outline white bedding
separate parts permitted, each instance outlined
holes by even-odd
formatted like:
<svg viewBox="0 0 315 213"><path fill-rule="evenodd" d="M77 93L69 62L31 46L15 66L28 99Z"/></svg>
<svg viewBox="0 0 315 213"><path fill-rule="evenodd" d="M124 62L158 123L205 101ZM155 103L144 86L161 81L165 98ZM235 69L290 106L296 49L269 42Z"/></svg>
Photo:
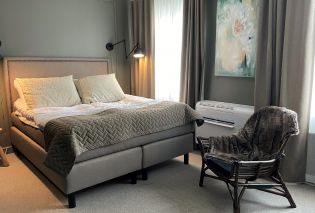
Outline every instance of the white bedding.
<svg viewBox="0 0 315 213"><path fill-rule="evenodd" d="M41 128L41 129L45 127L46 123L53 119L69 116L84 115L89 115L98 113L107 109L116 108L139 108L158 103L159 101L151 99L135 96L129 95L125 95L125 99L117 102L104 103L81 104L70 107L45 107L28 110L23 106L23 103L16 101L14 105L15 109L15 113L19 118L23 122L36 128Z"/></svg>

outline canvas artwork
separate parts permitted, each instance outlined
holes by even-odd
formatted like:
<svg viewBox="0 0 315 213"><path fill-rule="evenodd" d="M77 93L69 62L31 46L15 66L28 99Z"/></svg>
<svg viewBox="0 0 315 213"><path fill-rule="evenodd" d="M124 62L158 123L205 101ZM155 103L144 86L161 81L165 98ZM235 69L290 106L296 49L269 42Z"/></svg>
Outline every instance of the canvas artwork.
<svg viewBox="0 0 315 213"><path fill-rule="evenodd" d="M215 76L254 77L255 74L256 64L257 30L258 0L218 0L217 13L216 51L215 68Z"/></svg>

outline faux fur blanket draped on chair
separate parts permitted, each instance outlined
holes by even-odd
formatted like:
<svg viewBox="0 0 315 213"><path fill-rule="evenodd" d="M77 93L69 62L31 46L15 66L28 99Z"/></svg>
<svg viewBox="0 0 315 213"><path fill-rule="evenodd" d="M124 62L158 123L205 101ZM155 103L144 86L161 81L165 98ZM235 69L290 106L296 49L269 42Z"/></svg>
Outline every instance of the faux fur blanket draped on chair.
<svg viewBox="0 0 315 213"><path fill-rule="evenodd" d="M208 147L205 151L205 158L215 156L225 161L244 160L269 160L274 158L283 151L282 148L283 143L288 136L299 134L297 115L294 111L281 107L271 106L273 107L263 107L252 115L241 130L237 133L231 136L214 137L210 137Z"/></svg>

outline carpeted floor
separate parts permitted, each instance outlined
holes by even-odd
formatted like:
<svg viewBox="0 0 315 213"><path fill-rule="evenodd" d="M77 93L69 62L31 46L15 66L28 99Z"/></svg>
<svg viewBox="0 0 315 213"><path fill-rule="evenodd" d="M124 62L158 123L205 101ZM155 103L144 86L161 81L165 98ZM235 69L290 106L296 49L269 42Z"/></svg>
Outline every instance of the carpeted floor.
<svg viewBox="0 0 315 213"><path fill-rule="evenodd" d="M200 158L197 153L190 154L190 165L184 165L181 158L175 159L154 167L149 170L149 179L146 181L139 180L136 185L128 184L127 180L119 179L104 183L77 193L77 207L74 209L66 209L67 201L63 194L59 191L29 163L24 159L19 159L13 154L7 155L11 166L6 168L0 166L0 212L59 212L107 212L114 213L118 212L139 213L151 213L155 212L172 213L177 213L194 212L199 213L222 212L232 212L232 202L224 184L218 181L210 179L205 179L205 185L202 189L198 186ZM288 208L289 204L285 198L270 194L253 190L246 191L241 203L241 213L250 212L315 212L315 187L304 184L289 184L289 188L295 200L298 207L295 209Z"/></svg>

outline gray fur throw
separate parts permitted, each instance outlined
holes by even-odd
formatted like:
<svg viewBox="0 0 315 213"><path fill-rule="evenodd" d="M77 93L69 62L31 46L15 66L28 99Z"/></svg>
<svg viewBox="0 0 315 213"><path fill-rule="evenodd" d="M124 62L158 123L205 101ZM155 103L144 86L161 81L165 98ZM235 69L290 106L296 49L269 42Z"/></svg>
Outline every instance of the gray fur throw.
<svg viewBox="0 0 315 213"><path fill-rule="evenodd" d="M270 160L282 154L285 144L290 136L299 134L297 115L294 111L281 107L269 106L271 107L263 107L252 115L241 130L237 133L231 136L214 137L210 137L207 143L204 157L207 158L215 157L228 162L238 161L245 160L243 161L266 160Z"/></svg>

